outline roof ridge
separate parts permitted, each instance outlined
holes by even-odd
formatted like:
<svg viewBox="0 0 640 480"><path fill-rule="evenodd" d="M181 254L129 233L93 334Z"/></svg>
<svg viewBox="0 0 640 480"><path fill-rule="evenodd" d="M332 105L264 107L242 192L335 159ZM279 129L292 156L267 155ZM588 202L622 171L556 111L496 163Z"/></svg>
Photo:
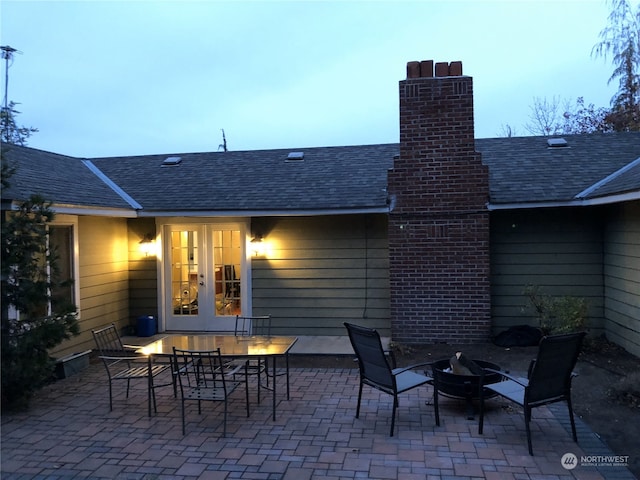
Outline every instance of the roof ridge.
<svg viewBox="0 0 640 480"><path fill-rule="evenodd" d="M601 187L614 180L636 166L640 164L640 156L638 158L604 178L588 187L573 197L576 199L580 199L584 198L588 196L596 190Z"/></svg>
<svg viewBox="0 0 640 480"><path fill-rule="evenodd" d="M80 161L95 175L112 190L133 208L133 209L140 210L143 208L139 203L128 194L119 186L114 182L106 175L90 160L85 159Z"/></svg>

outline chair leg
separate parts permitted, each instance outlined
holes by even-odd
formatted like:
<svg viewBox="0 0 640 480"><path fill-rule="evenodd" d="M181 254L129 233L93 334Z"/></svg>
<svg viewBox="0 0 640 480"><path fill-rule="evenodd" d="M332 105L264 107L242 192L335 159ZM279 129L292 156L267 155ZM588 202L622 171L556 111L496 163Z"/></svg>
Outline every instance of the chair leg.
<svg viewBox="0 0 640 480"><path fill-rule="evenodd" d="M356 413L355 418L359 418L360 410L361 399L363 387L363 384L361 380L359 387L359 390L358 397Z"/></svg>
<svg viewBox="0 0 640 480"><path fill-rule="evenodd" d="M524 413L525 425L527 437L527 441L529 453L532 457L533 455L532 448L531 433L530 429L531 413L531 408L525 405L524 409Z"/></svg>
<svg viewBox="0 0 640 480"><path fill-rule="evenodd" d="M248 374L245 374L245 387L246 403L247 419L250 415L250 402L249 393L248 378ZM260 375L258 373L258 384ZM258 389L260 389L260 385L258 385ZM248 373L248 370L246 370L245 373Z"/></svg>
<svg viewBox="0 0 640 480"><path fill-rule="evenodd" d="M223 437L226 437L227 416L228 404L228 403L226 399L225 398L224 405L223 424Z"/></svg>
<svg viewBox="0 0 640 480"><path fill-rule="evenodd" d="M436 424L436 426L440 426L439 407L438 398L439 398L437 389L434 385L433 394L434 408L434 412Z"/></svg>
<svg viewBox="0 0 640 480"><path fill-rule="evenodd" d="M153 378L151 374L151 364L149 359L148 368L148 402L148 416L151 417L151 408L152 398L153 396L153 400L155 403L155 396L153 393Z"/></svg>
<svg viewBox="0 0 640 480"><path fill-rule="evenodd" d="M397 395L394 395L394 398L392 410L392 414L391 423L390 434L391 438L394 435L395 421L398 404L398 400Z"/></svg>
<svg viewBox="0 0 640 480"><path fill-rule="evenodd" d="M109 399L110 411L113 411L112 392L112 382L110 378L109 383Z"/></svg>
<svg viewBox="0 0 640 480"><path fill-rule="evenodd" d="M184 400L181 400L181 404L182 422L182 430L183 436L184 436L186 432L185 423L185 404Z"/></svg>
<svg viewBox="0 0 640 480"><path fill-rule="evenodd" d="M573 412L572 403L570 396L568 396L567 399L567 403L569 412L569 416L572 430L573 439L577 444L577 435Z"/></svg>
<svg viewBox="0 0 640 480"><path fill-rule="evenodd" d="M483 434L484 412L484 390L482 386L480 387L479 396L479 417L478 434L481 435Z"/></svg>

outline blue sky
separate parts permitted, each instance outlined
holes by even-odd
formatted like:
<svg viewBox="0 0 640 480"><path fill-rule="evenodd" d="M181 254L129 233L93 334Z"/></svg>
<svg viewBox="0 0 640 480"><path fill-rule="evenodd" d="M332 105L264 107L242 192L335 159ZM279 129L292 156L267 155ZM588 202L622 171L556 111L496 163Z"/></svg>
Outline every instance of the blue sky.
<svg viewBox="0 0 640 480"><path fill-rule="evenodd" d="M606 23L608 10L604 0L536 1L255 1L0 1L0 43L19 49L9 69L9 99L19 103L19 124L38 128L28 146L67 155L87 157L216 151L222 142L221 129L225 129L229 150L242 150L387 143L398 142L398 82L405 78L408 60L463 61L463 74L474 77L476 138L499 137L507 123L523 136L534 97L572 100L582 95L588 103L607 107L616 88L606 84L613 68L607 60L591 57L591 50Z"/></svg>

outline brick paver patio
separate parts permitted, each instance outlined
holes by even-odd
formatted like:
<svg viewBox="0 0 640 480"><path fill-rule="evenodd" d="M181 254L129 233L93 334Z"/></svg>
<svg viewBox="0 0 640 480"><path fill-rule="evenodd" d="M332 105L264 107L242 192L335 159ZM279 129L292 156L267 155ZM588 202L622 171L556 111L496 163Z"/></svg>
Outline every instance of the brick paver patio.
<svg viewBox="0 0 640 480"><path fill-rule="evenodd" d="M489 400L483 436L477 434L477 420L466 420L464 404L453 400L442 400L441 426L436 428L431 403L432 387L419 388L401 396L396 436L388 437L392 398L365 387L360 419L354 419L357 396L358 374L356 369L293 369L291 399L287 401L282 387L276 422L271 419L271 400L269 396L256 406L254 390L251 417L246 419L242 391L231 405L227 438L221 438L220 404L199 416L193 405L188 412L187 434L182 437L180 407L170 387L158 390L158 415L148 418L144 387L136 385L129 399L124 398L124 385L116 386L113 412L109 412L106 375L101 364L92 363L88 369L70 378L56 382L39 393L28 412L2 415L1 479L61 479L98 478L121 479L254 479L275 480L402 479L406 480L483 478L492 479L634 479L627 468L583 465L567 471L561 464L561 455L570 452L578 456L612 454L579 419L579 445L572 442L564 408L540 408L535 410L532 425L534 456L528 456L522 412L508 408L508 404L498 399Z"/></svg>

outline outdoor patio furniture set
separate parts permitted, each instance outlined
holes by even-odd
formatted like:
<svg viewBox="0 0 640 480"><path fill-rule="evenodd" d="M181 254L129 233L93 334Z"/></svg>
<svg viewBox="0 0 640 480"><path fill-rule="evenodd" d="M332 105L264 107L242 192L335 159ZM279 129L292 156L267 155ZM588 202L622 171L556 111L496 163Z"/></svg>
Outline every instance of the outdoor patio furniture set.
<svg viewBox="0 0 640 480"><path fill-rule="evenodd" d="M186 402L197 402L200 415L202 401L223 403L223 435L225 437L229 395L240 387L245 389L246 415L250 415L248 377L256 376L259 404L261 388L267 387L272 391L273 420L276 418L276 358L285 356L287 393L289 400L289 351L298 338L270 336L270 317L254 318L255 331L251 326L251 319L237 317L235 335L170 335L141 348L124 346L114 324L92 332L109 380L110 409L113 409L113 381L127 381L127 398L131 380L147 381L149 417L152 407L157 412L155 389L173 384L174 396L180 396L183 436L186 432ZM529 454L533 455L530 425L533 408L561 401L567 404L573 439L578 442L571 399L571 384L585 332L544 337L540 343L537 356L529 366L527 378L518 378L500 370L497 365L479 360L473 361L478 371L460 376L446 368L449 361L424 362L397 369L393 352L384 349L378 331L365 327L344 323L359 366L359 388L355 417L359 418L364 384L393 397L390 436L394 435L398 395L423 385L432 385L436 426L440 426L439 395L466 399L468 416L472 418L472 401L479 401L479 416L478 433L483 434L485 401L498 395L523 407ZM171 370L171 383L156 384L155 379L167 370ZM169 359L163 363L157 359Z"/></svg>
<svg viewBox="0 0 640 480"><path fill-rule="evenodd" d="M257 400L261 402L261 390L266 388L272 392L273 419L276 419L276 380L278 376L276 361L278 357L286 357L286 387L287 399L290 395L288 351L296 343L297 337L270 336L270 317L236 317L235 335L168 335L145 346L134 346L124 345L115 325L92 331L99 355L106 369L109 385L110 410L113 410L113 382L126 381L126 395L128 399L131 381L143 381L147 382L148 402L148 416L157 413L155 390L172 384L175 398L179 396L181 403L183 434L186 434L186 402L197 402L198 414L202 413L202 401L224 403L223 436L226 435L226 422L230 395L240 387L244 387L247 417L250 415L249 394L249 378L254 375L257 380ZM159 384L155 382L159 375L171 371L171 381Z"/></svg>
<svg viewBox="0 0 640 480"><path fill-rule="evenodd" d="M480 400L480 408L478 433L483 434L485 399L498 395L523 407L529 454L533 455L530 426L532 408L562 401L567 403L573 438L577 443L577 436L571 400L571 383L574 376L573 370L578 358L585 332L544 337L540 343L537 356L530 364L527 378L515 377L487 362L475 361L476 365L481 367L477 375L458 375L444 371L442 361L421 363L397 369L393 353L384 350L378 331L345 322L350 340L357 357L360 373L360 379L356 418L359 416L363 385L367 385L393 396L393 403L390 436L394 434L394 422L398 405L398 395L425 384L433 384L436 425L440 425L438 395L444 395L465 398L468 402L470 395ZM421 374L414 370L431 366L431 374L426 370Z"/></svg>

